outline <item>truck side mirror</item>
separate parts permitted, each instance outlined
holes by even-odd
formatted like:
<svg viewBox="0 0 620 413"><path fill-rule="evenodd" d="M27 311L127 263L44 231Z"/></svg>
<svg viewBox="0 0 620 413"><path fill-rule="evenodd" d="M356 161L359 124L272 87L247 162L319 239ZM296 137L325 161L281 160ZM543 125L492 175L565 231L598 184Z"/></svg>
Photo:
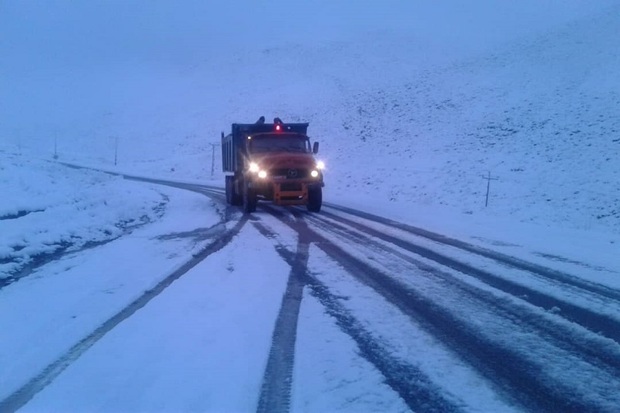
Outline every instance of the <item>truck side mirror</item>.
<svg viewBox="0 0 620 413"><path fill-rule="evenodd" d="M319 142L314 142L313 147L313 154L317 154L319 149Z"/></svg>

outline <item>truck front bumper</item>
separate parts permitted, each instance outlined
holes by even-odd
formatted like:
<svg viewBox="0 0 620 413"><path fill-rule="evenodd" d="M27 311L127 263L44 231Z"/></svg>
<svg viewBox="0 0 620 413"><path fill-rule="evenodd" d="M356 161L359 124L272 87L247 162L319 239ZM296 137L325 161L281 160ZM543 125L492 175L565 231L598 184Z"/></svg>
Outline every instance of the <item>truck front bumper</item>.
<svg viewBox="0 0 620 413"><path fill-rule="evenodd" d="M305 181L279 180L277 181L253 181L251 187L260 198L273 201L277 205L304 205L308 203L308 189L312 186L321 186L320 182L313 181L309 182Z"/></svg>

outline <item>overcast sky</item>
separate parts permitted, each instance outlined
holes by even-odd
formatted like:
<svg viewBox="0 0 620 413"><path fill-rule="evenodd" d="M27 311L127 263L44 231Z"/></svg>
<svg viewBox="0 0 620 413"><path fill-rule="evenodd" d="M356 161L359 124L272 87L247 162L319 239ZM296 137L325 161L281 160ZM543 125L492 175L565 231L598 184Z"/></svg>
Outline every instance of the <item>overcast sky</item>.
<svg viewBox="0 0 620 413"><path fill-rule="evenodd" d="M555 0L478 0L474 2L417 0L386 0L371 2L323 0L305 1L298 0L174 1L150 0L29 1L1 0L0 5L0 117L0 138L7 140L27 140L37 136L84 136L106 128L115 114L113 133L136 134L130 128L139 120L152 124L160 120L162 111L169 118L186 113L197 106L235 96L253 96L246 84L222 75L236 70L251 78L261 60L245 60L249 54L281 46L304 57L314 48L343 42L345 59L358 56L356 71L377 56L375 38L391 39L387 46L401 65L428 59L455 60L558 25L587 14L599 12L615 1ZM216 94L212 87L197 87L186 73L192 70L215 85L227 85L224 96ZM283 74L303 78L314 72L301 64ZM145 119L144 112L157 113L154 120ZM419 56L412 54L409 45L414 45ZM268 84L270 79L264 78L256 81ZM317 90L309 80L306 87ZM276 78L283 75L270 69ZM190 108L174 100L183 100ZM328 67L331 61L321 62ZM351 45L359 49L351 52Z"/></svg>

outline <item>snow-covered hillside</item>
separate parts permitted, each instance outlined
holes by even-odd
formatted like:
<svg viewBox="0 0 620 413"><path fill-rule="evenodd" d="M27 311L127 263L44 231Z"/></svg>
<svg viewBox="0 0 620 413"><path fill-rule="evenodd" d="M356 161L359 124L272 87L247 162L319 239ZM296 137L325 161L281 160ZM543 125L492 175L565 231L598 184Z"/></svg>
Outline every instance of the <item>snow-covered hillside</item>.
<svg viewBox="0 0 620 413"><path fill-rule="evenodd" d="M221 182L218 164L211 177L212 146L233 121L251 122L261 115L311 123L311 134L321 142L321 156L328 162L326 200L405 207L421 218L433 211L515 220L550 226L620 233L620 167L615 158L620 147L620 85L615 75L620 67L620 3L616 1L525 1L516 3L479 0L464 6L456 1L435 2L391 0L353 8L353 2L320 1L292 6L289 2L275 0L259 2L92 2L1 2L0 7L0 151L50 159L56 149L60 160L111 166L118 151L118 168L158 176ZM492 179L489 206L484 205L488 172Z"/></svg>

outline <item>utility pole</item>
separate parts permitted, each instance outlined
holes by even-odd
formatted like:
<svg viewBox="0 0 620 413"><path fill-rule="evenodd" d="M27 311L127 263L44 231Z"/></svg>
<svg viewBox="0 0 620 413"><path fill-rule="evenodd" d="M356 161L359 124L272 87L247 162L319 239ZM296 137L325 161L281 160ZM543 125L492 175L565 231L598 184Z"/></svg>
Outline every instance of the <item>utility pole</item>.
<svg viewBox="0 0 620 413"><path fill-rule="evenodd" d="M213 178L214 174L215 153L215 149L218 144L216 143L210 143L210 144L212 148L212 152L211 167L211 178Z"/></svg>
<svg viewBox="0 0 620 413"><path fill-rule="evenodd" d="M118 147L118 137L115 137L115 148L114 159L114 163L115 167L117 165Z"/></svg>
<svg viewBox="0 0 620 413"><path fill-rule="evenodd" d="M487 176L484 176L483 174L482 178L487 180L487 187L486 192L485 207L489 206L488 205L490 188L490 181L493 180L498 180L498 178L496 177L491 177L491 174L489 170Z"/></svg>

